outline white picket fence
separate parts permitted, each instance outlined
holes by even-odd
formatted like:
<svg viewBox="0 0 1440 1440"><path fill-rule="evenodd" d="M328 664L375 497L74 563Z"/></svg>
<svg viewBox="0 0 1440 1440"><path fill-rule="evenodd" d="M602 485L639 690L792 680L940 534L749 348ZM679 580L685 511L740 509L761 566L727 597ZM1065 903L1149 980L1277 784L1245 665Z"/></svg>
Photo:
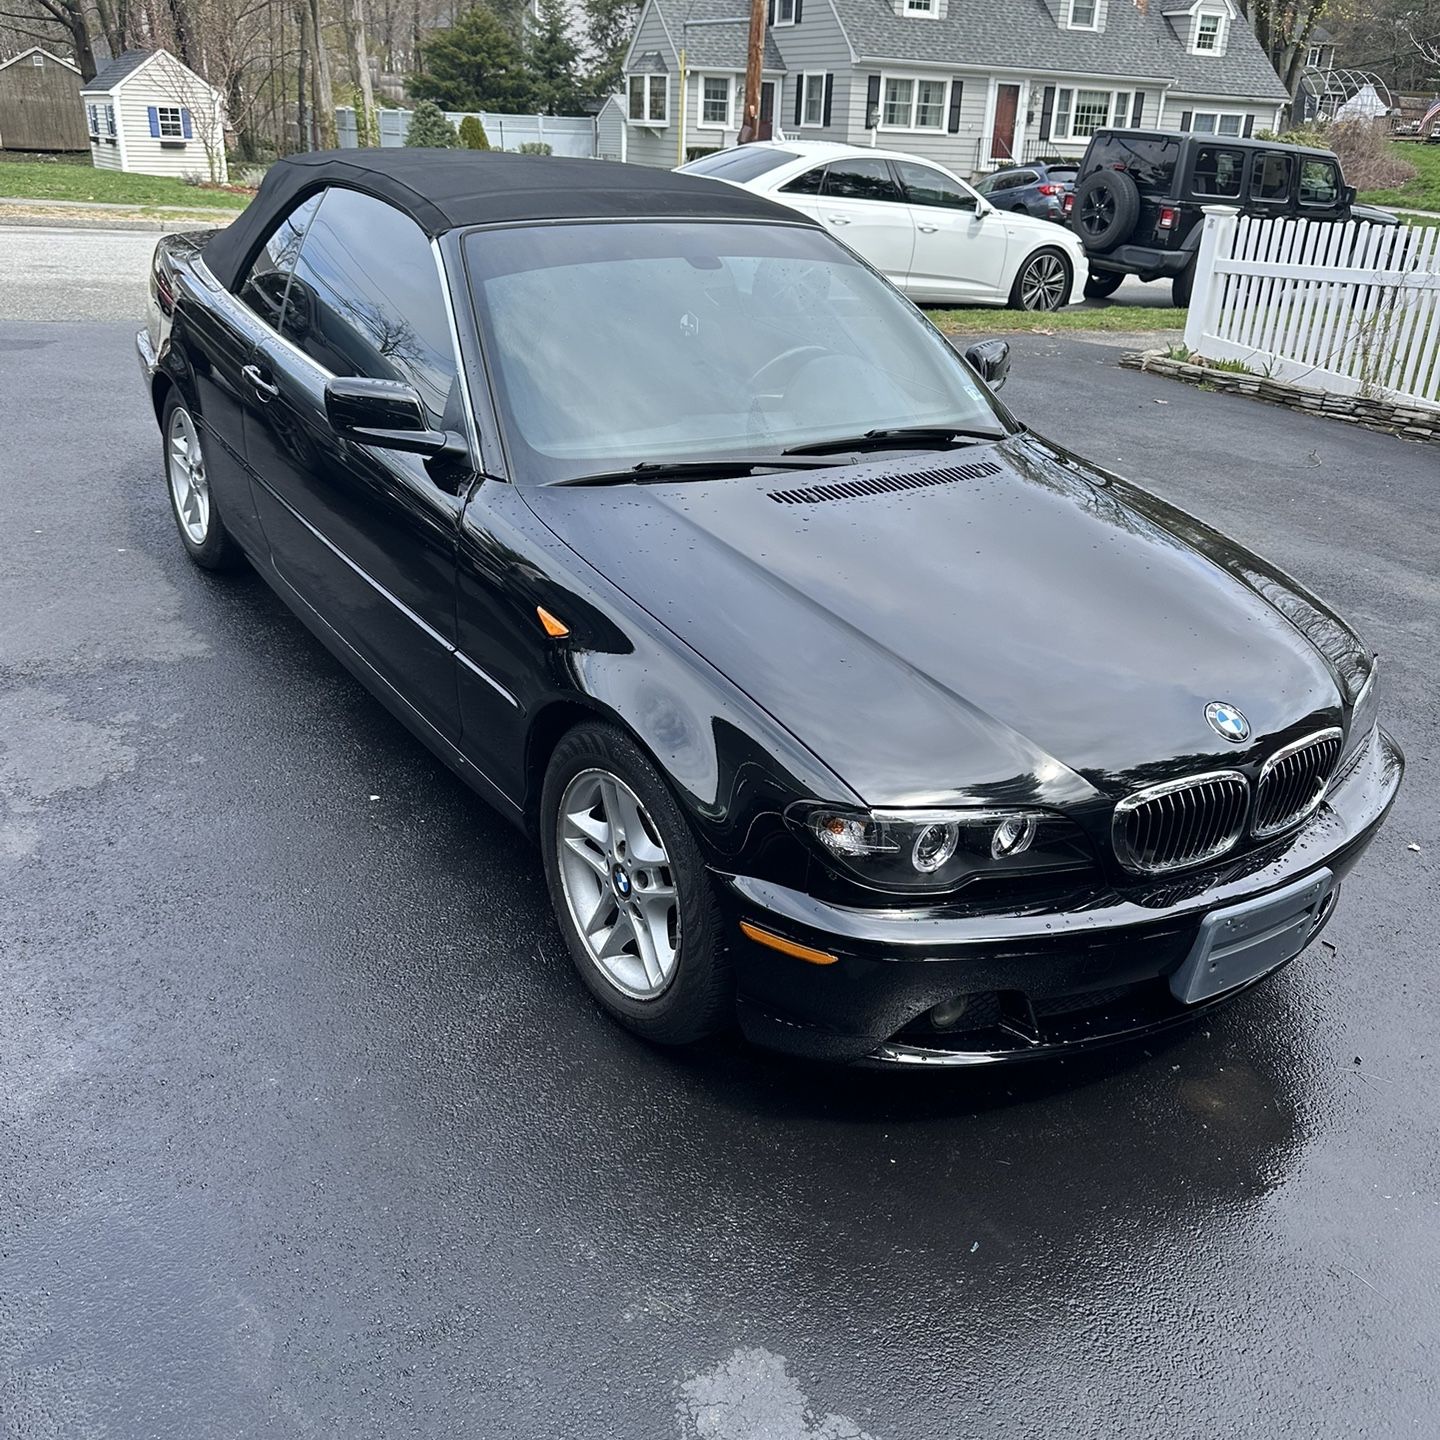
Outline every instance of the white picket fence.
<svg viewBox="0 0 1440 1440"><path fill-rule="evenodd" d="M493 112L445 112L457 128L467 114L474 114L484 127L491 147L500 150L516 150L524 143L547 143L555 155L590 158L596 155L596 130L594 117L508 114ZM381 108L376 111L380 146L388 148L403 146L411 111L394 108ZM356 116L353 107L336 107L337 140L341 148L355 148L357 144Z"/></svg>
<svg viewBox="0 0 1440 1440"><path fill-rule="evenodd" d="M1228 206L1207 206L1184 342L1190 350L1211 360L1237 360L1258 373L1333 393L1440 405L1440 228L1396 227L1360 222L1332 223L1299 219L1270 220L1244 217Z"/></svg>

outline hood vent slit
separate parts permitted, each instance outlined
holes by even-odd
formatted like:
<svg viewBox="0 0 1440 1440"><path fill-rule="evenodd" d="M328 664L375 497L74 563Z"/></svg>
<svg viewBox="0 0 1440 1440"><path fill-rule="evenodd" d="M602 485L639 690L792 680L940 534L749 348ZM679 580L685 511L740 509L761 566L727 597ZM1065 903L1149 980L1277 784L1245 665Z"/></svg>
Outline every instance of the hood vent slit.
<svg viewBox="0 0 1440 1440"><path fill-rule="evenodd" d="M991 477L1002 473L1002 467L993 462L985 461L913 473L844 481L832 484L767 492L772 500L782 505L817 504L951 484Z"/></svg>

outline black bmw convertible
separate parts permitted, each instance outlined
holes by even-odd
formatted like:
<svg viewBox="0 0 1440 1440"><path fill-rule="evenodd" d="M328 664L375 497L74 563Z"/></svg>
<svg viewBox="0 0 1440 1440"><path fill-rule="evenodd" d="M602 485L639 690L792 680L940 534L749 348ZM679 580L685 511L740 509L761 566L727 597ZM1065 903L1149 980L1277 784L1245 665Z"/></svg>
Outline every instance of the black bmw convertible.
<svg viewBox="0 0 1440 1440"><path fill-rule="evenodd" d="M555 913L581 978L603 1006L637 1033L664 1044L689 1044L734 1023L763 1045L841 1061L960 1066L1065 1052L1165 1027L1240 993L1297 957L1318 934L1397 793L1404 761L1380 723L1376 659L1334 612L1277 569L1173 507L1032 433L995 399L1009 358L996 341L959 356L924 317L853 253L801 214L703 177L559 158L402 150L307 155L276 164L250 207L224 232L163 238L154 256L150 323L137 339L181 543L197 564L218 571L247 561L398 718L539 845Z"/></svg>

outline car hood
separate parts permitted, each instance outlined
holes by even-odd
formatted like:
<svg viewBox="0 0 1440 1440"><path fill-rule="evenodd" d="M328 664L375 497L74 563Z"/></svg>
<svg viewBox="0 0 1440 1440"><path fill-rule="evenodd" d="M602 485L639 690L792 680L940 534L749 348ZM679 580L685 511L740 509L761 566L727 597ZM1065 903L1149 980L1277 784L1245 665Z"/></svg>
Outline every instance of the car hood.
<svg viewBox="0 0 1440 1440"><path fill-rule="evenodd" d="M543 487L526 492L533 510L562 540L746 692L871 805L925 805L965 799L1063 804L1122 793L1150 780L1247 760L1305 724L1338 722L1342 688L1319 643L1354 644L1343 624L1286 578L1181 512L1031 436L1015 436L1002 444L825 471L617 488ZM1210 730L1204 710L1215 699L1238 705L1253 727L1250 741L1234 746Z"/></svg>

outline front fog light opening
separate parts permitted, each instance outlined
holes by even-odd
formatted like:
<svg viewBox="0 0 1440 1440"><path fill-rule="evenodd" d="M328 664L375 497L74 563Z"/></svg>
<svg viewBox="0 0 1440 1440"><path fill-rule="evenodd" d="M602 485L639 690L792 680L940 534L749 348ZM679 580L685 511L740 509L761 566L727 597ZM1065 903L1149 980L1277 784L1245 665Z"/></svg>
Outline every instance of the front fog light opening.
<svg viewBox="0 0 1440 1440"><path fill-rule="evenodd" d="M993 858L1002 859L1018 855L1029 849L1035 838L1038 826L1034 816L1009 816L1000 822L991 836L990 851Z"/></svg>
<svg viewBox="0 0 1440 1440"><path fill-rule="evenodd" d="M916 837L911 852L911 862L917 873L928 874L937 871L953 858L958 845L960 833L959 826L952 823L938 823L925 826Z"/></svg>

